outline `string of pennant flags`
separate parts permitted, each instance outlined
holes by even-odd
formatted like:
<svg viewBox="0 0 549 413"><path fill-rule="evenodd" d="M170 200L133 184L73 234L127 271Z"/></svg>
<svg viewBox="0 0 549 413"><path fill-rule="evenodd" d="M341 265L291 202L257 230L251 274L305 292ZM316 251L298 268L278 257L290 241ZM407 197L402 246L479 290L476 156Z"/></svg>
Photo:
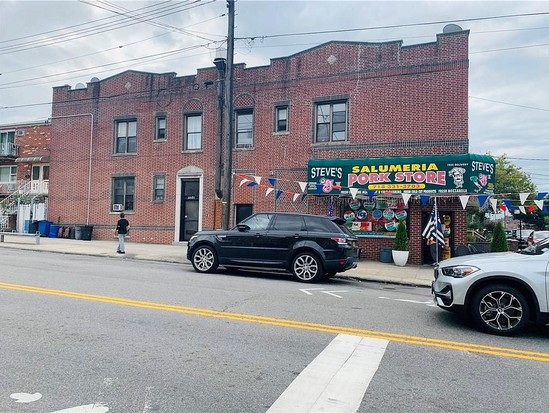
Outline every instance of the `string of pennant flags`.
<svg viewBox="0 0 549 413"><path fill-rule="evenodd" d="M526 205L527 200L532 193L531 192L518 193L520 204L516 207L511 199L505 199L512 193L485 195L487 194L465 195L458 195L463 209L465 209L471 197L477 197L479 205L482 208L489 199L489 205L496 214L497 210L513 212L518 209L522 214L535 212L536 208L545 213L549 213L548 206L543 202L547 198L548 192L541 192L535 193L536 197L532 204ZM239 186L256 187L265 190L265 197L274 194L276 201L283 195L287 196L294 202L298 201L303 202L308 195L307 190L309 183L302 181L295 181L281 180L277 178L269 177L264 180L264 177L240 173L236 173L236 177L240 179ZM297 183L301 192L285 191L278 188L279 181ZM401 195L405 206L407 205L411 197L418 194L383 192L383 195ZM354 200L357 196L359 188L345 188L340 185L334 185L333 189L339 190L343 189L347 189ZM435 195L419 194L422 205L427 205L429 199ZM368 197L371 199L376 195L376 191L372 190L367 190ZM322 194L323 184L315 184L318 194ZM439 194L436 196L451 197L456 195L444 194Z"/></svg>

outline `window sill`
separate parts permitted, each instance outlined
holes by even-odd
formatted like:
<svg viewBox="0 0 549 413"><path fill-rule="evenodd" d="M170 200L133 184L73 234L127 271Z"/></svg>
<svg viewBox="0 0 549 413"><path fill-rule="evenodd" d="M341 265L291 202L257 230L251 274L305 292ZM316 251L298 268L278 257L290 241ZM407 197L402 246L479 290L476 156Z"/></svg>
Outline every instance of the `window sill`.
<svg viewBox="0 0 549 413"><path fill-rule="evenodd" d="M288 131L282 131L276 132L277 131L273 132L273 135L276 136L285 136L290 134L290 132Z"/></svg>

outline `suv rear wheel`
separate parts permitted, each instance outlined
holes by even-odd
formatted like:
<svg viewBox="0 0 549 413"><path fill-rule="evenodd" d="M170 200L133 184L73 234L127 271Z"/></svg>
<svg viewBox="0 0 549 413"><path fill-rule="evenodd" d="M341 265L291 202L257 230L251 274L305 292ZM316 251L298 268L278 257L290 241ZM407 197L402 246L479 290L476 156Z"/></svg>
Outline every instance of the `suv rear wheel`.
<svg viewBox="0 0 549 413"><path fill-rule="evenodd" d="M193 267L197 272L202 273L209 273L213 272L217 269L218 265L218 259L215 250L211 247L207 245L203 245L196 248L192 255L191 260Z"/></svg>
<svg viewBox="0 0 549 413"><path fill-rule="evenodd" d="M478 327L487 332L500 335L510 335L516 333L524 328L528 322L530 317L530 308L526 297L518 290L510 286L503 284L496 284L483 287L473 296L470 308L471 314L474 321Z"/></svg>
<svg viewBox="0 0 549 413"><path fill-rule="evenodd" d="M301 282L311 283L319 280L324 274L321 261L314 253L308 252L301 252L295 256L292 262L291 269L293 275L295 279Z"/></svg>

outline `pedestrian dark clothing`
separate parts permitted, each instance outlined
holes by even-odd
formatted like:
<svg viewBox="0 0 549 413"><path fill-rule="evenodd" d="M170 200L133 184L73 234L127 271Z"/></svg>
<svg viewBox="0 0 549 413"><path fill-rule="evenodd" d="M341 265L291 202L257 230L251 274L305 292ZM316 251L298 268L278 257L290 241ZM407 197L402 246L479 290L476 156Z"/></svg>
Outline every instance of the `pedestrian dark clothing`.
<svg viewBox="0 0 549 413"><path fill-rule="evenodd" d="M120 218L117 223L116 230L118 237L119 242L118 247L116 252L120 254L125 254L125 238L129 231L130 226L129 222L125 217L125 213L120 213Z"/></svg>

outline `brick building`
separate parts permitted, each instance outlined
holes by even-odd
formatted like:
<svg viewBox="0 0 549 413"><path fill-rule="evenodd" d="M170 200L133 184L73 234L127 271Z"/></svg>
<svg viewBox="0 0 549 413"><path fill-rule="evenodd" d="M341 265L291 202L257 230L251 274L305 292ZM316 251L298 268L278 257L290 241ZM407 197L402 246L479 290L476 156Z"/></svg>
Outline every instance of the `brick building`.
<svg viewBox="0 0 549 413"><path fill-rule="evenodd" d="M269 66L248 68L243 64L234 65L234 136L231 223L256 211L281 210L343 215L354 197L319 193L304 188L303 182L310 188L308 163L313 160L331 160L468 154L468 31L437 34L436 42L406 46L400 41L373 43L333 41L284 58L272 59ZM174 73L153 74L130 70L100 81L95 79L82 88L56 87L53 91L49 218L64 225L93 224L93 239L110 239L119 211L124 210L132 226L132 241L168 243L186 241L196 230L220 228L221 204L215 192L220 155L217 97L218 71L214 66L197 70L196 75L179 77ZM406 204L411 247L410 263L425 262L421 231L432 205L422 205L416 190ZM452 245L466 242L466 215L457 197L449 196L439 198L440 212L452 217ZM391 233L360 237L364 257L378 260L380 248L393 245ZM400 191L376 191L375 197L401 199ZM357 194L366 203L365 190Z"/></svg>
<svg viewBox="0 0 549 413"><path fill-rule="evenodd" d="M0 125L0 201L5 200L3 204L4 208L0 211L0 227L7 230L18 230L23 229L23 221L31 218L31 212L38 213L35 218L40 219L44 218L47 202L49 178L49 162L51 131L51 125L47 124L42 121ZM17 208L21 201L28 205L32 203L33 207Z"/></svg>

